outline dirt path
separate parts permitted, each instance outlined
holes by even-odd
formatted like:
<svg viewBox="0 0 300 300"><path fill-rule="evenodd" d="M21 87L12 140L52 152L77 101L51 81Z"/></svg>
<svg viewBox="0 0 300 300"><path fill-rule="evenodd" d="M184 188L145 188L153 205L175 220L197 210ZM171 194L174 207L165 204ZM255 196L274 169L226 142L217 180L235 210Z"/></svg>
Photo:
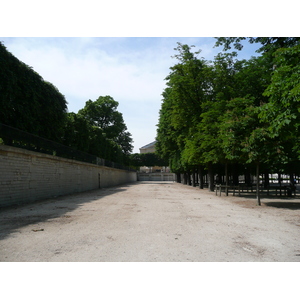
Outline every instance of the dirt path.
<svg viewBox="0 0 300 300"><path fill-rule="evenodd" d="M206 190L169 182L139 182L133 184L104 189L62 197L20 207L0 210L0 261L72 261L76 262L111 261L117 262L128 261L160 261L165 262L169 261L222 262L274 261L291 262L300 261L300 201L295 199L283 200L274 199L268 200L262 199L262 207L257 206L255 200L241 197L220 197Z"/></svg>

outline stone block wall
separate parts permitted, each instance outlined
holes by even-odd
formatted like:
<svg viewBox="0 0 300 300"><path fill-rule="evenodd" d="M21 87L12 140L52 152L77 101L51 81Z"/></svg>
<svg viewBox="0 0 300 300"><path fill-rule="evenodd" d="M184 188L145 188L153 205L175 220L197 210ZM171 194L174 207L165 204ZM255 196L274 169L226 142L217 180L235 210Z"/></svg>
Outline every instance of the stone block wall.
<svg viewBox="0 0 300 300"><path fill-rule="evenodd" d="M68 159L53 156L8 146L0 145L0 207L11 206L11 205L27 203L73 193L80 192L122 184L137 181L137 173L133 172L100 166Z"/></svg>
<svg viewBox="0 0 300 300"><path fill-rule="evenodd" d="M175 175L174 173L170 173L160 172L158 173L138 173L138 181L175 181Z"/></svg>

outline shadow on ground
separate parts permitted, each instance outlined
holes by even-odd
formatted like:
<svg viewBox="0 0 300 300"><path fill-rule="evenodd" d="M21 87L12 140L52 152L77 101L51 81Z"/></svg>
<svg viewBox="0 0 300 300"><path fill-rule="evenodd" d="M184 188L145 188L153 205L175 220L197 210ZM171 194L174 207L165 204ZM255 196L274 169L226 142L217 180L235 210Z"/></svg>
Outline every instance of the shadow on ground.
<svg viewBox="0 0 300 300"><path fill-rule="evenodd" d="M3 208L0 209L0 240L11 234L11 233L18 232L20 228L28 225L32 225L47 221L54 218L62 217L67 213L76 209L86 203L101 199L106 196L125 191L130 186L137 183L133 183L131 184L123 185L84 192L59 197L35 202L18 206Z"/></svg>
<svg viewBox="0 0 300 300"><path fill-rule="evenodd" d="M287 209L296 210L300 209L300 203L298 202L299 203L287 201L285 202L269 202L263 203L267 206L278 208L282 208Z"/></svg>
<svg viewBox="0 0 300 300"><path fill-rule="evenodd" d="M175 182L171 181L138 181L139 184L156 184L154 185L161 184L172 184Z"/></svg>
<svg viewBox="0 0 300 300"><path fill-rule="evenodd" d="M274 194L269 194L269 196L266 192L262 192L260 196L261 196L261 204L264 206L279 208L285 209L296 210L300 209L300 202L299 195L293 197L281 196ZM253 193L242 193L239 195L237 194L233 195L233 193L229 193L229 196L233 197L233 202L237 204L241 205L245 207L251 207L257 206L257 201L255 192L251 192ZM226 199L225 193L222 193L222 198Z"/></svg>

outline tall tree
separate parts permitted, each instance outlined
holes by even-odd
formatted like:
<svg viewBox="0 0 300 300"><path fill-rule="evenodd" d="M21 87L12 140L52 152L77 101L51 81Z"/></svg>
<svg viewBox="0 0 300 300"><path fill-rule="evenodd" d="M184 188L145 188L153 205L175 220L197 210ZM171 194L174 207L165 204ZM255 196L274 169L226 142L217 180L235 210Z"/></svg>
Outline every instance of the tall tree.
<svg viewBox="0 0 300 300"><path fill-rule="evenodd" d="M300 45L289 48L282 48L277 50L274 55L274 71L269 85L263 94L271 99L262 108L260 116L262 120L269 122L270 126L269 128L272 136L276 136L280 135L283 140L288 140L293 139L299 148L298 135L300 123Z"/></svg>
<svg viewBox="0 0 300 300"><path fill-rule="evenodd" d="M181 172L187 172L196 166L206 165L212 177L212 166L221 163L231 163L245 166L249 164L256 166L257 184L257 200L260 205L259 185L259 174L262 170L267 173L271 170L294 172L297 158L296 152L300 156L300 141L298 132L300 124L299 91L299 38L250 38L249 42L262 43L259 51L263 54L258 57L253 57L248 60L236 60L236 53L219 53L212 64L197 58L189 46L178 44L176 57L179 62L170 68L171 72L167 78L167 87L164 91L157 133L157 148L160 155L170 160L170 164L174 170ZM225 45L225 50L229 50L233 42L235 48L241 50L243 38L219 38L217 45Z"/></svg>
<svg viewBox="0 0 300 300"><path fill-rule="evenodd" d="M264 93L264 95L269 97L270 101L261 107L260 116L261 120L269 124L268 128L270 136L274 139L280 140L281 147L280 152L282 158L280 166L282 171L290 174L292 184L294 184L293 178L293 174L299 172L296 166L299 166L300 150L300 139L299 137L300 123L300 44L289 48L281 48L274 52L274 69L270 83Z"/></svg>
<svg viewBox="0 0 300 300"><path fill-rule="evenodd" d="M192 133L194 127L199 120L202 110L202 104L206 99L211 91L210 81L208 79L209 68L205 60L197 58L200 51L193 52L190 46L178 43L178 47L174 49L179 53L174 56L178 61L174 66L170 68L171 72L167 77L167 87L163 94L163 100L158 127L157 144L157 150L160 155L167 156L171 161L171 167L175 168L179 170L188 165L188 160L181 156L186 145L186 141Z"/></svg>
<svg viewBox="0 0 300 300"><path fill-rule="evenodd" d="M218 54L212 64L206 69L210 72L206 72L204 76L209 83L210 89L209 93L205 92L201 105L201 110L202 112L191 129L191 133L187 139L185 150L183 152L183 156L187 158L190 162L192 161L198 165L204 165L208 168L209 182L209 188L212 192L214 188L213 182L214 178L213 169L213 165L220 162L225 163L225 157L221 145L221 141L219 137L219 131L221 119L227 103L236 94L236 84L235 75L238 70L236 68L236 53L230 54Z"/></svg>
<svg viewBox="0 0 300 300"><path fill-rule="evenodd" d="M131 134L127 131L127 127L124 122L122 114L119 112L117 110L119 103L110 96L100 96L96 101L88 100L85 105L83 109L79 110L78 114L87 120L87 121L91 126L95 126L101 128L107 139L110 139L116 143L121 147L124 154L128 154L133 150Z"/></svg>

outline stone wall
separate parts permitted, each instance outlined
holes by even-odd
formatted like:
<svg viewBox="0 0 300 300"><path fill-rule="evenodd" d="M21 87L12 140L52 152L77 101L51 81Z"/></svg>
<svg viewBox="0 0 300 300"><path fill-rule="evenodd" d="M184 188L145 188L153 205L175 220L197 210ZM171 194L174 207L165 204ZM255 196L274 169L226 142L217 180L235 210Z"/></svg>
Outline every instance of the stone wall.
<svg viewBox="0 0 300 300"><path fill-rule="evenodd" d="M138 173L138 181L175 181L175 174L173 173L158 172L156 173Z"/></svg>
<svg viewBox="0 0 300 300"><path fill-rule="evenodd" d="M8 206L32 202L62 195L80 192L132 182L137 181L137 173L133 172L100 166L82 162L53 156L26 150L8 146L0 145L0 207Z"/></svg>

